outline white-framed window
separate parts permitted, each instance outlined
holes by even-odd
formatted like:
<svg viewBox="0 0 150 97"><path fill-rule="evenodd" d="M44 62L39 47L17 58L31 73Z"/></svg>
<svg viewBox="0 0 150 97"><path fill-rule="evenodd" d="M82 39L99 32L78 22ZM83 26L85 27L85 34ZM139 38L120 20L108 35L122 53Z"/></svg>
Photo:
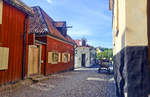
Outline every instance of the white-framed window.
<svg viewBox="0 0 150 97"><path fill-rule="evenodd" d="M61 53L55 52L48 52L48 63L54 64L58 64L56 63L60 62L61 58Z"/></svg>
<svg viewBox="0 0 150 97"><path fill-rule="evenodd" d="M4 47L0 47L0 70L7 70L8 69L8 65L9 55L9 48Z"/></svg>
<svg viewBox="0 0 150 97"><path fill-rule="evenodd" d="M63 53L62 56L62 61L63 63L67 63L70 62L70 54L68 53Z"/></svg>

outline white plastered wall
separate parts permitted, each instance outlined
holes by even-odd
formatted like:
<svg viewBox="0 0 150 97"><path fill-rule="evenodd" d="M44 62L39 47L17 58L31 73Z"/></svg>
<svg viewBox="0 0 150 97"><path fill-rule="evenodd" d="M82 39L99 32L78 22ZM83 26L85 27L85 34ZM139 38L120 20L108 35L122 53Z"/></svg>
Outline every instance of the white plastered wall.
<svg viewBox="0 0 150 97"><path fill-rule="evenodd" d="M127 29L126 32L126 46L146 46L148 45L147 24L147 0L126 0L126 22L127 22L126 26L127 24L126 29Z"/></svg>
<svg viewBox="0 0 150 97"><path fill-rule="evenodd" d="M147 24L147 0L114 0L114 9L113 24L114 48L114 55L115 55L123 49L124 47L129 46L146 46L148 45ZM118 35L116 35L117 31L117 14L119 11L119 31ZM117 10L117 2L118 4L119 10Z"/></svg>
<svg viewBox="0 0 150 97"><path fill-rule="evenodd" d="M125 46L125 38L126 26L126 22L125 7L125 0L114 0L114 8L113 15L114 13L113 20L113 38L114 36L113 40L114 48L114 53L113 51L114 55L115 55L122 50ZM119 30L118 30L117 29L117 26L119 26ZM116 19L119 18L119 21ZM117 35L117 31L119 32L118 33Z"/></svg>
<svg viewBox="0 0 150 97"><path fill-rule="evenodd" d="M75 68L76 68L82 67L81 63L82 61L82 54L86 54L86 55L85 62L86 60L85 65L86 67L90 67L91 66L90 61L90 49L87 47L77 47L75 50Z"/></svg>

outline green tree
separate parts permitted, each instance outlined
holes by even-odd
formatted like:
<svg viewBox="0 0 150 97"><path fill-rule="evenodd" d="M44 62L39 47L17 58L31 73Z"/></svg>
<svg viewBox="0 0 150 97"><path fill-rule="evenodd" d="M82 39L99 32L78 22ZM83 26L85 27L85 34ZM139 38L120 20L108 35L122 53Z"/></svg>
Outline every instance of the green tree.
<svg viewBox="0 0 150 97"><path fill-rule="evenodd" d="M100 60L105 58L109 60L109 59L113 57L113 49L105 48L100 48L104 51L102 52L97 53L97 59Z"/></svg>

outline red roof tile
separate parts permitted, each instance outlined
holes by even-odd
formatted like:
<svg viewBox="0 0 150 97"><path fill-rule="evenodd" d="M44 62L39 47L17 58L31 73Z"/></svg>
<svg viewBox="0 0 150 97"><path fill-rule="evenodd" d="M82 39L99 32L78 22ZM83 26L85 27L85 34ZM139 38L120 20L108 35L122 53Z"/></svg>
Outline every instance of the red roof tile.
<svg viewBox="0 0 150 97"><path fill-rule="evenodd" d="M51 17L46 14L46 12L45 12L39 7L33 7L34 13L35 13L34 17L30 17L30 33L43 34L48 34L61 38L63 40L70 42L74 44L75 43L73 39L69 36L68 35L64 36L60 33L56 27L60 26L58 27L62 26L63 22L55 22Z"/></svg>
<svg viewBox="0 0 150 97"><path fill-rule="evenodd" d="M74 40L77 45L77 46L81 46L81 40Z"/></svg>
<svg viewBox="0 0 150 97"><path fill-rule="evenodd" d="M66 22L64 21L58 21L60 22L57 21L53 23L55 24L54 25L57 27L62 27L66 26Z"/></svg>

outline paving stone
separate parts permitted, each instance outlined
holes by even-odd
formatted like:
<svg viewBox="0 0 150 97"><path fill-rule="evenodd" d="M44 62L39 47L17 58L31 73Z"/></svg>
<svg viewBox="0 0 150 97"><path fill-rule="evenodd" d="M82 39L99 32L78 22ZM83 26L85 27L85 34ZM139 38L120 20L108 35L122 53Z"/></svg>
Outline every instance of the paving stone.
<svg viewBox="0 0 150 97"><path fill-rule="evenodd" d="M115 93L115 85L113 77L113 75L103 74L98 73L97 70L99 69L95 68L91 69L81 68L83 69L80 69L70 72L61 73L50 76L49 75L49 80L47 80L28 86L24 86L20 88L13 90L5 92L0 93L0 97L116 97Z"/></svg>

